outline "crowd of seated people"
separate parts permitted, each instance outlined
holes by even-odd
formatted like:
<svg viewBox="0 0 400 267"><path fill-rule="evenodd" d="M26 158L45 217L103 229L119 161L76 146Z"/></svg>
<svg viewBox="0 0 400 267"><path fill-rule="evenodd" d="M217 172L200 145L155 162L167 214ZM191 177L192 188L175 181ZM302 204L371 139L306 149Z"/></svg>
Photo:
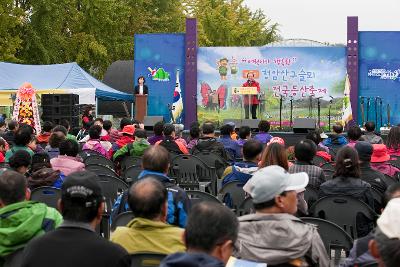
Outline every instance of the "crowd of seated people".
<svg viewBox="0 0 400 267"><path fill-rule="evenodd" d="M391 127L386 143L374 131L375 125L367 121L365 135L358 126L349 127L347 137L338 123L333 127L334 133L328 136L319 129L310 132L293 146L294 160L289 159L290 152L283 138L271 135L269 121L260 121L258 132L252 133L251 127L243 126L236 130L234 123L227 123L218 130L213 122L192 123L189 138L185 139L182 126L161 122L154 124L154 135L150 135L139 122L126 118L121 119L119 130L112 128L112 122L92 117L85 124L77 136L73 135L68 121L63 121L61 126L46 121L40 134L28 125L10 121L0 140L0 160L5 164L0 172L0 266L16 257L20 266L54 266L57 260L57 266L129 266L129 254L146 251L168 255L159 266L224 266L233 257L274 266L329 266L329 255L315 227L302 221L299 217L309 215L309 207L305 199L306 188L314 188L320 198L347 195L365 203L377 213L381 213L389 199L396 197L399 169L394 165L400 150L400 127ZM202 202L193 206L186 188L178 184L170 171L171 159L179 155L198 155L208 151L227 163L219 177L219 189L230 182L238 181L246 196L251 198L255 213L237 217L237 211L221 204ZM110 224L122 213L130 211L134 218L124 227L117 227L109 241L97 233L106 202L96 173L85 171L85 162L79 155L81 150L92 151L116 163L130 156L141 159L141 171L127 190L122 190L110 208ZM361 239L353 246L370 241L371 252L362 245L364 253L384 266L399 255L393 251L399 246L398 225L387 225L393 211L399 204L392 200L383 214L376 231L372 232L371 222L362 221L357 225L358 237L367 236L368 240ZM61 190L61 200L57 210L30 200L30 192L41 186L50 186ZM333 170L333 177L327 176L323 167L312 162L317 155L324 160ZM360 249L354 251L345 262L358 262ZM387 200L379 201L372 195L375 191ZM28 230L25 221L33 224ZM114 172L119 174L118 163Z"/></svg>

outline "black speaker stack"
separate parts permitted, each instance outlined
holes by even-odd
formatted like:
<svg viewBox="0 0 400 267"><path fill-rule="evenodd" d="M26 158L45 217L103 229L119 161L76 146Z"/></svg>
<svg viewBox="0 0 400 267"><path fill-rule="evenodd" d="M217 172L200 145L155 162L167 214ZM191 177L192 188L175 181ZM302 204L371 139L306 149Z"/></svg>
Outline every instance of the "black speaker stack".
<svg viewBox="0 0 400 267"><path fill-rule="evenodd" d="M50 121L55 124L59 124L63 120L68 120L71 128L75 127L79 127L80 116L79 107L79 95L75 94L42 94L41 98L42 116L42 121Z"/></svg>

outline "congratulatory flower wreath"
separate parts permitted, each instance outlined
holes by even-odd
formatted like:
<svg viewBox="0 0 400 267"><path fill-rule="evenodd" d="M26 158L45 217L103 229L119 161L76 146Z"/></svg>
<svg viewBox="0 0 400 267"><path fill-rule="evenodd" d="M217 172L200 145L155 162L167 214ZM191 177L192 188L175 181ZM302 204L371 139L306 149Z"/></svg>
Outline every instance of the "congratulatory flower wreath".
<svg viewBox="0 0 400 267"><path fill-rule="evenodd" d="M13 115L13 119L18 121L18 122L27 124L35 128L37 132L40 132L41 127L40 126L40 122L38 108L36 100L36 93L34 89L30 83L24 83L18 90L14 107Z"/></svg>

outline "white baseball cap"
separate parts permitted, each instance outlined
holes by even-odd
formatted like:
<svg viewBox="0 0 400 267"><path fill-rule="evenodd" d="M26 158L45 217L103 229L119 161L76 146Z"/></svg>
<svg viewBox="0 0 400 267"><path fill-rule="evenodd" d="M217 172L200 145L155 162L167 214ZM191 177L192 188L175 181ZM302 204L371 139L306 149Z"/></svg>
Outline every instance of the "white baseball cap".
<svg viewBox="0 0 400 267"><path fill-rule="evenodd" d="M276 165L272 165L261 169L254 173L252 177L243 187L244 191L250 194L253 200L253 203L262 203L271 200L275 197L286 191L302 191L307 185L309 181L308 173L303 172L291 174L281 167Z"/></svg>
<svg viewBox="0 0 400 267"><path fill-rule="evenodd" d="M377 221L377 224L380 230L389 238L395 238L400 239L400 198L395 198L389 201L381 215Z"/></svg>

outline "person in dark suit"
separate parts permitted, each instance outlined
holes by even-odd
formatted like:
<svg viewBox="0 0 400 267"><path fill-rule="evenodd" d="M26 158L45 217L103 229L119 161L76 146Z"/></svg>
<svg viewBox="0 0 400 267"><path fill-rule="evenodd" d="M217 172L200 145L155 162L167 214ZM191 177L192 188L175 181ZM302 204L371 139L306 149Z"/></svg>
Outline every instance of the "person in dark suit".
<svg viewBox="0 0 400 267"><path fill-rule="evenodd" d="M137 80L138 81L138 85L135 86L134 91L135 96L136 94L147 95L148 93L148 88L146 84L145 86L145 80L144 76L140 76Z"/></svg>

